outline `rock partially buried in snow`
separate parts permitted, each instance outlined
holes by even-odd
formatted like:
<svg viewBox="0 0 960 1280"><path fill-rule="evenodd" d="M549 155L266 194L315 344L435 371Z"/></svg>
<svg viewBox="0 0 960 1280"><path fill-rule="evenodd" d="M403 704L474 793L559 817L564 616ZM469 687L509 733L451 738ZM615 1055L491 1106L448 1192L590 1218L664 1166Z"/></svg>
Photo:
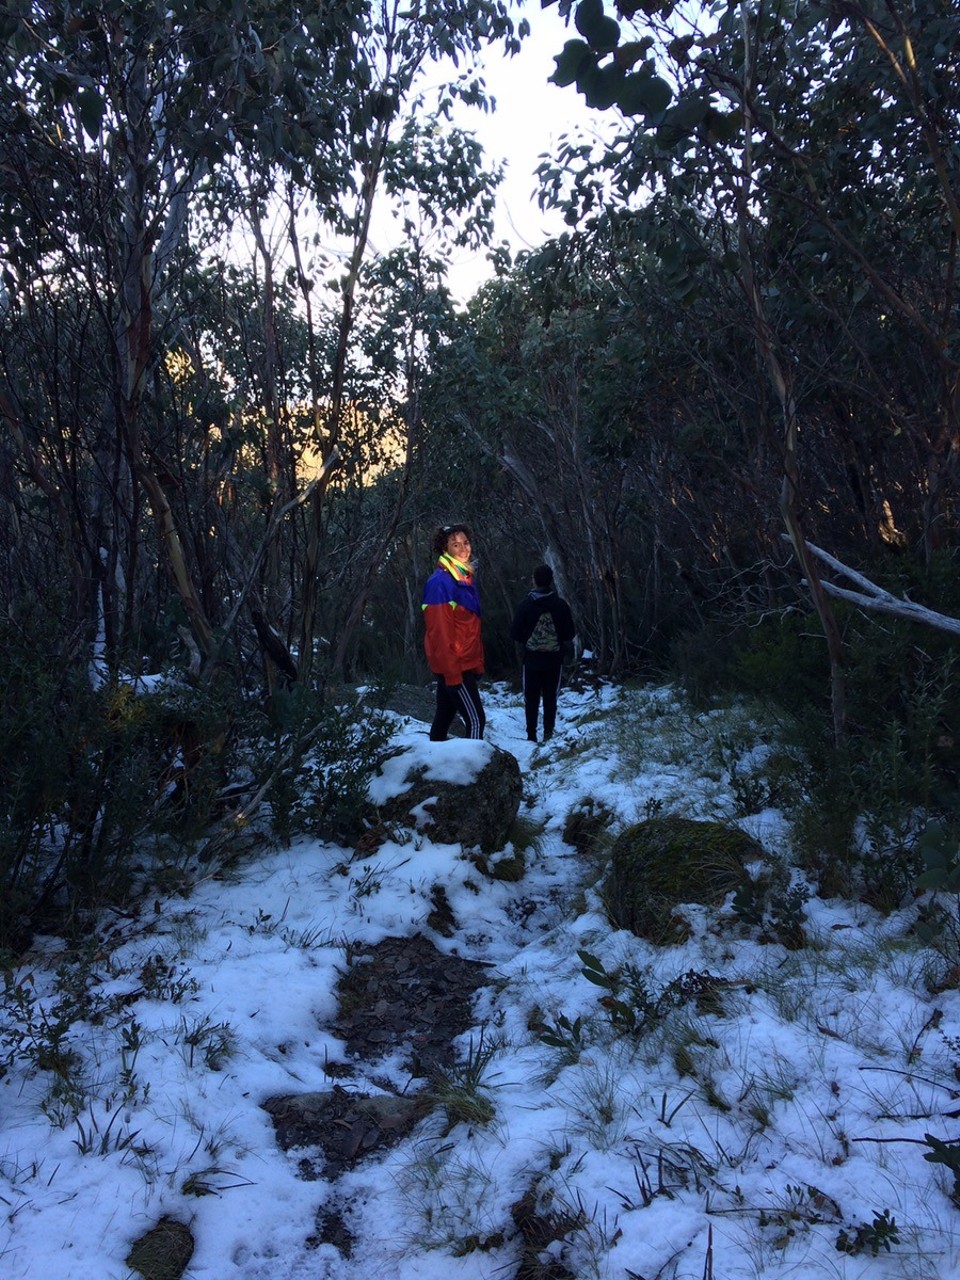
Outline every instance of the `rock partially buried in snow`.
<svg viewBox="0 0 960 1280"><path fill-rule="evenodd" d="M189 1228L184 1224L169 1217L163 1217L154 1226L135 1241L125 1261L128 1266L146 1280L180 1280L192 1257L194 1250L194 1238Z"/></svg>
<svg viewBox="0 0 960 1280"><path fill-rule="evenodd" d="M489 854L503 849L516 819L522 796L522 782L519 764L513 755L484 741L452 740L440 743L424 742L391 758L369 788L370 799L378 808L379 821L412 826L424 831L435 844L457 844Z"/></svg>

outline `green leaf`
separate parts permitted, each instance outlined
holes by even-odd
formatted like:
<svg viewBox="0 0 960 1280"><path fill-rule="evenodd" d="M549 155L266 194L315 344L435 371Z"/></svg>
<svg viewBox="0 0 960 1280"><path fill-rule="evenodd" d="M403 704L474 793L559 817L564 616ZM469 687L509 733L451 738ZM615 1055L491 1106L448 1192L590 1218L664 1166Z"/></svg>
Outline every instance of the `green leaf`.
<svg viewBox="0 0 960 1280"><path fill-rule="evenodd" d="M690 62L689 52L695 41L695 37L691 35L685 35L673 39L667 46L667 51L673 60L683 67Z"/></svg>
<svg viewBox="0 0 960 1280"><path fill-rule="evenodd" d="M96 139L99 134L105 112L105 103L95 89L84 87L78 90L76 97L77 110L83 129L91 139Z"/></svg>
<svg viewBox="0 0 960 1280"><path fill-rule="evenodd" d="M691 133L703 122L709 109L709 101L701 95L692 94L684 97L666 112L663 122L664 127L674 128L685 134Z"/></svg>
<svg viewBox="0 0 960 1280"><path fill-rule="evenodd" d="M609 976L604 973L598 973L590 969L585 968L582 971L583 976L590 982L607 990L614 991L614 986Z"/></svg>
<svg viewBox="0 0 960 1280"><path fill-rule="evenodd" d="M618 102L625 75L622 69L615 65L590 68L586 74L582 73L578 80L578 87L584 95L586 104L593 109L606 110Z"/></svg>
<svg viewBox="0 0 960 1280"><path fill-rule="evenodd" d="M668 108L672 98L672 90L665 80L647 71L642 71L625 75L616 97L617 104L626 115L657 115Z"/></svg>
<svg viewBox="0 0 960 1280"><path fill-rule="evenodd" d="M587 980L609 991L615 990L614 980L607 974L602 963L597 957L586 951L578 950L577 954L583 964L582 974Z"/></svg>
<svg viewBox="0 0 960 1280"><path fill-rule="evenodd" d="M595 55L584 41L578 40L572 40L566 42L561 53L554 58L557 67L548 81L561 86L566 86L575 82L578 78L581 68L586 61L595 61Z"/></svg>
<svg viewBox="0 0 960 1280"><path fill-rule="evenodd" d="M645 58L651 47L652 39L646 38L640 41L627 42L619 45L616 50L615 55L616 62L626 70L630 69Z"/></svg>
<svg viewBox="0 0 960 1280"><path fill-rule="evenodd" d="M742 113L738 110L726 113L720 112L711 107L705 114L703 123L709 138L714 141L721 142L733 142L742 128Z"/></svg>
<svg viewBox="0 0 960 1280"><path fill-rule="evenodd" d="M605 15L602 0L581 0L576 11L575 24L577 29L589 43L592 48L601 53L607 53L616 48L620 37L620 28L615 20Z"/></svg>

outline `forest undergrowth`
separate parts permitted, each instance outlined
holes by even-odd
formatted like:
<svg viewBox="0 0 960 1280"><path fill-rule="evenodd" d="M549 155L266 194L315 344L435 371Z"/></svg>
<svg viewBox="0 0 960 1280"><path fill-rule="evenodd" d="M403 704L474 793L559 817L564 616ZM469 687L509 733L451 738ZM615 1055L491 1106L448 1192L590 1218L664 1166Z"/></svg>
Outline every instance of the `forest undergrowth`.
<svg viewBox="0 0 960 1280"><path fill-rule="evenodd" d="M289 1276L432 1275L601 1277L946 1276L960 1273L960 1149L953 1119L960 1093L960 905L947 823L918 822L896 873L886 867L899 845L870 843L893 811L882 773L850 832L842 862L847 892L827 891L802 836L822 795L808 783L817 772L798 731L761 700L693 705L673 687L582 681L564 693L559 731L549 749L522 742L518 695L505 684L489 690L491 737L522 759L526 793L512 852L522 852L527 874L517 883L486 881L459 850L399 831L373 855L309 836L269 841L228 861L184 866L175 886L90 914L86 936L38 936L29 952L4 968L0 1070L8 1107L0 1165L0 1192L14 1277L38 1266L40 1228L55 1254L66 1238L63 1203L111 1180L121 1200L192 1223L200 1275L213 1264L236 1278L264 1275L269 1252L282 1246ZM360 940L425 929L441 883L456 929L443 945L487 961L496 980L477 998L475 1028L460 1040L456 1064L430 1086L441 1104L407 1141L331 1192L355 1239L351 1258L307 1241L319 1191L299 1182L288 1157L266 1157L257 1101L269 1079L330 1084L343 1048L331 1032L333 979ZM672 814L746 829L787 869L772 897L737 893L720 907L682 907L683 933L662 947L610 926L605 875L612 843L627 825ZM84 1274L123 1275L133 1224L123 1219L76 1249ZM349 1064L348 1089L403 1092L410 1084L399 1059ZM251 1211L248 1196L272 1187L288 1206L278 1217ZM386 713L393 746L417 740L416 721ZM91 1221L104 1211L95 1193Z"/></svg>

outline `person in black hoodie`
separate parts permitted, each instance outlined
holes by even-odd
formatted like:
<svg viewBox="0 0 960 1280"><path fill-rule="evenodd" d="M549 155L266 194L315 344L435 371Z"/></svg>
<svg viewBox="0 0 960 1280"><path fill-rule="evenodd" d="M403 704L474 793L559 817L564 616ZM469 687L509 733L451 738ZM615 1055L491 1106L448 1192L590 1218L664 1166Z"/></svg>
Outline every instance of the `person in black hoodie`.
<svg viewBox="0 0 960 1280"><path fill-rule="evenodd" d="M563 660L571 652L576 630L569 605L557 594L553 584L553 572L549 565L541 564L533 572L534 588L517 607L511 631L512 638L522 649L522 669L526 730L527 739L536 743L540 701L543 705L543 738L548 741L554 731Z"/></svg>

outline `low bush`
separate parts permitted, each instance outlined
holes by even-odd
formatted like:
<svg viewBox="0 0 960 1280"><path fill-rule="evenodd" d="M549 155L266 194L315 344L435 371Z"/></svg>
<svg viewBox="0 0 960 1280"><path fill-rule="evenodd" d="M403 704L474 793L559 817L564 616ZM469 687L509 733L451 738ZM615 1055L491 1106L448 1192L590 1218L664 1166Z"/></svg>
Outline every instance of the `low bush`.
<svg viewBox="0 0 960 1280"><path fill-rule="evenodd" d="M775 714L784 751L780 762L796 769L793 779L779 778L778 792L791 819L797 860L816 882L820 894L862 898L885 912L897 906L911 893L923 866L917 839L931 820L951 825L960 821L960 700L960 671L950 636L896 619L863 614L839 603L838 612L844 635L847 734L838 744L833 738L825 642L815 617L799 611L768 617L740 633L729 670L735 689L760 699ZM907 582L904 567L894 578L888 565L874 575L895 591L906 591L960 617L960 600L941 564Z"/></svg>
<svg viewBox="0 0 960 1280"><path fill-rule="evenodd" d="M286 839L297 832L346 841L360 831L368 780L382 759L390 728L383 715L364 707L332 701L320 686L294 692L264 709L259 693L252 694L227 675L199 686L174 678L150 683L118 678L97 682L82 663L55 652L42 627L7 621L0 629L8 676L0 693L0 953L17 954L41 925L69 933L91 907L121 900L179 867L178 875L218 824L230 839L235 833L226 819L250 802L260 835ZM255 801L262 792L272 803L260 812Z"/></svg>

